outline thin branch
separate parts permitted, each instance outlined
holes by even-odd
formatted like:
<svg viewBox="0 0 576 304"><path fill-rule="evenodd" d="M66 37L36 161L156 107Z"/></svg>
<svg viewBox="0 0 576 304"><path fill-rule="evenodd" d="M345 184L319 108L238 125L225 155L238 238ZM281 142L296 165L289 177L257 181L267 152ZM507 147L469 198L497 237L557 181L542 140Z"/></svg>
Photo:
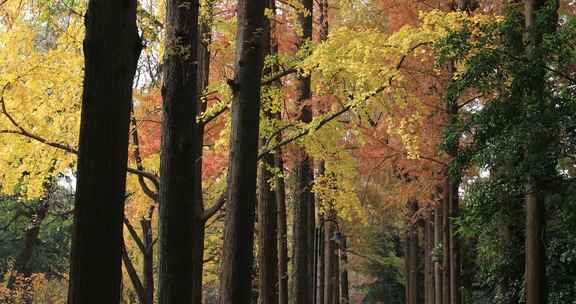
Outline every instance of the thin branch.
<svg viewBox="0 0 576 304"><path fill-rule="evenodd" d="M144 295L145 295L145 290L142 283L128 254L125 244L124 239L122 239L121 250L122 254L122 258L126 269L141 304L142 303L146 303Z"/></svg>
<svg viewBox="0 0 576 304"><path fill-rule="evenodd" d="M124 217L124 223L128 230L132 238L135 242L143 254L146 254L147 251L145 246L142 240L133 226L130 222L127 217Z"/></svg>
<svg viewBox="0 0 576 304"><path fill-rule="evenodd" d="M227 188L220 196L213 205L213 206L208 209L204 212L203 219L204 222L208 221L208 220L216 214L224 205L226 201L227 197Z"/></svg>

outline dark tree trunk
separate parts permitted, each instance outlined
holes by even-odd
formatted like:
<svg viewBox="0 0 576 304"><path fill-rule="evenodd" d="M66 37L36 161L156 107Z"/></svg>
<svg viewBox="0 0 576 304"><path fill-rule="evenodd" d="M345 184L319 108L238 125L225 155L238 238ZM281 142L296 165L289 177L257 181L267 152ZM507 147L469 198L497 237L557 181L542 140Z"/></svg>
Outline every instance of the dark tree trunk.
<svg viewBox="0 0 576 304"><path fill-rule="evenodd" d="M348 271L347 266L348 268L347 247L347 240L345 235L342 236L340 247L340 293L341 297L340 298L340 304L349 304L350 302L349 288Z"/></svg>
<svg viewBox="0 0 576 304"><path fill-rule="evenodd" d="M545 263L545 246L543 237L544 233L545 209L543 199L536 193L534 188L527 187L525 196L526 212L526 263L525 276L526 304L547 304Z"/></svg>
<svg viewBox="0 0 576 304"><path fill-rule="evenodd" d="M339 282L337 247L333 238L336 231L335 224L331 221L335 219L335 210L329 210L327 216L327 220L324 225L325 231L324 239L325 247L325 251L324 256L325 260L324 265L325 269L324 288L324 304L337 304L339 298L338 293L339 287L338 280Z"/></svg>
<svg viewBox="0 0 576 304"><path fill-rule="evenodd" d="M143 286L145 294L145 304L154 304L154 252L153 245L154 247L152 227L151 223L154 207L151 207L148 217L142 218L140 222L142 230L145 252L143 252Z"/></svg>
<svg viewBox="0 0 576 304"><path fill-rule="evenodd" d="M433 229L433 214L429 214L425 219L424 228L424 270L425 300L425 304L434 304L434 281L433 268L432 253L434 245Z"/></svg>
<svg viewBox="0 0 576 304"><path fill-rule="evenodd" d="M312 303L312 278L313 258L311 254L313 251L313 238L315 210L314 205L314 199L312 191L313 175L312 161L305 151L303 147L299 147L297 154L298 159L295 164L295 177L294 224L294 244L293 242L294 254L293 264L294 270L294 288L295 304L307 304ZM297 87L297 102L301 108L299 116L299 120L303 122L308 123L312 121L312 108L304 103L311 97L311 87L310 76L298 78L296 83ZM302 11L298 13L298 23L302 34L298 36L297 45L300 49L306 42L310 42L312 35L312 18L313 0L300 0L300 3L306 12Z"/></svg>
<svg viewBox="0 0 576 304"><path fill-rule="evenodd" d="M17 273L29 277L31 274L30 263L35 247L38 242L38 238L40 231L40 227L48 212L50 204L48 196L43 198L32 217L25 231L22 249L16 259L15 264ZM12 285L9 279L9 286Z"/></svg>
<svg viewBox="0 0 576 304"><path fill-rule="evenodd" d="M418 230L416 224L411 221L408 224L405 240L406 244L406 253L405 258L407 282L406 287L406 304L418 304L419 292L418 293L419 286L418 282L419 276L419 265L418 258L420 254L418 240ZM418 205L414 202L410 202L408 206L410 210L410 219L414 216L418 209Z"/></svg>
<svg viewBox="0 0 576 304"><path fill-rule="evenodd" d="M449 198L450 206L450 221L449 225L450 241L450 293L451 291L450 300L450 304L460 304L462 299L461 292L461 258L460 237L457 233L454 221L459 215L459 196L458 191L459 185L459 181L452 180L449 184L450 190Z"/></svg>
<svg viewBox="0 0 576 304"><path fill-rule="evenodd" d="M553 175L555 163L536 163L535 166L540 166L548 168L536 173L530 171L526 177L526 186L524 198L526 209L525 287L527 304L544 304L548 302L546 267L545 232L546 209L545 204L545 193L546 185L543 181L547 178L546 174ZM543 33L550 33L555 31L558 23L557 18L558 5L559 1L539 0L525 0L525 35L528 46L526 52L529 59L534 65L531 85L526 101L529 108L542 109L548 106L545 100L546 71L544 69L545 64L543 54L538 49L543 42ZM526 159L538 159L533 156L543 152L533 146L539 146L550 141L552 137L549 130L536 130L524 151ZM545 23L536 24L536 12L554 4L554 13ZM545 28L534 29L538 25Z"/></svg>
<svg viewBox="0 0 576 304"><path fill-rule="evenodd" d="M325 228L322 224L324 220L323 215L319 219L320 225L318 229L318 234L317 255L316 278L317 282L316 287L316 304L324 304L324 299L325 277L325 232Z"/></svg>
<svg viewBox="0 0 576 304"><path fill-rule="evenodd" d="M278 211L278 267L277 265L278 273L278 286L279 304L288 304L288 250L287 227L286 200L285 191L285 186L283 174L284 174L284 168L282 152L279 148L275 154L275 166L279 171L279 175L276 179L276 199Z"/></svg>
<svg viewBox="0 0 576 304"><path fill-rule="evenodd" d="M132 87L141 45L136 24L136 0L117 1L113 0L90 0L85 18L86 32L84 43L85 69L77 171L78 173L74 214L74 229L72 239L68 298L68 304L118 303L121 295L121 254L123 217L125 194L125 185L128 154L129 123L132 98Z"/></svg>
<svg viewBox="0 0 576 304"><path fill-rule="evenodd" d="M266 0L239 0L237 8L238 18L236 49L236 74L234 80L230 81L234 96L231 110L232 114L232 132L230 142L230 161L228 175L228 196L226 208L223 261L220 289L220 304L236 304L252 303L252 280L254 235L258 142L259 138L259 119L261 80L263 63L262 32L265 22L264 10L266 6Z"/></svg>
<svg viewBox="0 0 576 304"><path fill-rule="evenodd" d="M160 199L159 232L160 248L158 300L159 304L180 303L200 303L201 299L204 236L203 221L204 208L202 198L201 182L202 164L201 160L202 140L202 129L196 119L200 105L197 82L198 78L198 18L199 2L195 0L180 1L171 0L167 2L165 55L162 93L163 97L163 115L160 172Z"/></svg>
<svg viewBox="0 0 576 304"><path fill-rule="evenodd" d="M271 183L274 176L270 169L275 166L275 160L274 153L267 153L261 159L258 176L258 229L258 273L259 303L264 304L273 304L278 303L278 271L277 267L278 261L278 232L277 225L278 221L276 195ZM275 0L267 0L267 8L272 11L272 16L265 19L264 35L263 40L263 48L266 55L276 55L277 51L277 46L273 37L273 25L275 14ZM274 114L266 109L263 114L266 119L270 120L274 119ZM272 74L275 70L275 66L265 69L265 74Z"/></svg>
<svg viewBox="0 0 576 304"><path fill-rule="evenodd" d="M442 201L442 235L443 243L442 250L443 254L442 261L442 304L450 304L450 298L451 294L450 273L451 275L450 267L451 263L450 260L451 256L450 247L450 242L451 238L450 231L450 213L449 184L446 180L445 190L444 194L445 196Z"/></svg>
<svg viewBox="0 0 576 304"><path fill-rule="evenodd" d="M434 269L434 304L442 304L443 297L442 295L443 291L442 258L437 250L443 246L442 229L443 225L442 214L442 205L435 207L434 214L434 249L433 253Z"/></svg>

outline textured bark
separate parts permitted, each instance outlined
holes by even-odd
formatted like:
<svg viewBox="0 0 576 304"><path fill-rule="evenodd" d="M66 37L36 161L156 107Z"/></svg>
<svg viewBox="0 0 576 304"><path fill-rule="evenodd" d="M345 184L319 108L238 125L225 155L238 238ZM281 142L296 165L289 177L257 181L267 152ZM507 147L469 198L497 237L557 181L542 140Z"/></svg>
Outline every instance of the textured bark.
<svg viewBox="0 0 576 304"><path fill-rule="evenodd" d="M444 196L441 207L442 209L442 238L443 242L442 271L442 304L450 304L451 291L450 276L451 273L450 268L451 263L450 260L451 255L450 248L450 242L451 238L450 231L450 209L449 188L448 181L446 181Z"/></svg>
<svg viewBox="0 0 576 304"><path fill-rule="evenodd" d="M25 231L22 249L17 257L15 262L16 270L19 274L23 274L26 278L31 275L30 262L35 249L40 231L40 227L48 212L50 205L49 197L44 197L41 201L39 205L36 209Z"/></svg>
<svg viewBox="0 0 576 304"><path fill-rule="evenodd" d="M342 235L342 238L340 246L340 300L339 304L349 304L350 302L349 286L348 273L347 243L346 236Z"/></svg>
<svg viewBox="0 0 576 304"><path fill-rule="evenodd" d="M278 211L278 267L277 265L278 273L278 288L279 304L288 304L288 250L287 227L286 200L285 185L283 175L284 171L283 156L282 152L279 148L275 154L275 165L280 174L276 179L276 199Z"/></svg>
<svg viewBox="0 0 576 304"><path fill-rule="evenodd" d="M315 210L314 209L314 199L312 191L313 175L312 161L305 151L303 147L299 147L297 153L297 160L295 164L295 181L294 220L293 224L294 238L293 242L294 254L293 264L294 274L294 288L295 304L307 304L312 303L312 286L313 282L312 278L313 258L313 239ZM304 103L311 98L311 87L310 76L299 77L296 82L297 100L298 104L301 108L298 119L303 122L308 123L312 121L312 108ZM298 13L298 22L301 32L296 43L298 48L304 47L305 43L311 41L312 35L312 18L313 0L300 0L300 3L306 12L302 11Z"/></svg>
<svg viewBox="0 0 576 304"><path fill-rule="evenodd" d="M326 221L324 225L325 231L324 239L325 249L324 257L325 261L324 290L324 304L337 304L339 299L339 279L338 264L337 247L335 242L333 239L336 229L335 224L330 221ZM327 213L327 219L335 219L335 212L332 210Z"/></svg>
<svg viewBox="0 0 576 304"><path fill-rule="evenodd" d="M419 276L419 269L418 259L419 255L418 230L415 223L409 222L407 228L405 240L406 248L405 253L406 275L407 280L406 289L406 304L417 304L419 296L419 286L418 282ZM410 210L410 218L412 218L418 209L418 205L414 202L410 202L408 206Z"/></svg>
<svg viewBox="0 0 576 304"><path fill-rule="evenodd" d="M461 242L460 237L457 233L454 221L459 215L459 196L458 191L459 185L459 181L451 181L449 184L450 190L449 198L450 206L450 221L449 225L450 239L450 293L450 304L459 304L462 302L461 285L461 248L460 244Z"/></svg>
<svg viewBox="0 0 576 304"><path fill-rule="evenodd" d="M436 255L434 258L434 300L434 304L442 304L443 296L442 298L443 289L442 260L440 256ZM434 211L434 245L435 249L439 248L443 245L442 222L443 224L442 215L442 207L438 206ZM436 251L434 253L438 254Z"/></svg>
<svg viewBox="0 0 576 304"><path fill-rule="evenodd" d="M314 303L320 304L324 304L325 272L325 239L324 226L320 225L318 229L317 253L316 274L316 302ZM323 218L322 215L319 219L319 223L323 223Z"/></svg>
<svg viewBox="0 0 576 304"><path fill-rule="evenodd" d="M548 302L546 270L545 227L546 212L544 192L546 188L543 178L544 173L539 171L539 177L528 173L524 199L526 210L525 286L527 304L544 304ZM534 62L540 63L543 59L541 52L536 51L543 41L543 32L555 32L557 25L557 19L558 1L542 0L525 0L525 16L526 38L528 44L527 57ZM535 85L531 86L527 101L532 103L541 108L544 102L545 81L546 73L542 67L535 66L532 75ZM532 28L537 24L535 20L537 11L548 5L555 5L555 15L543 25L547 27L536 31ZM540 130L539 137L531 140L539 140L538 144L546 143L550 137L549 131ZM531 146L524 150L526 158L530 159L534 153L540 153L532 150ZM554 172L554 164L548 164L550 172Z"/></svg>
<svg viewBox="0 0 576 304"><path fill-rule="evenodd" d="M434 246L434 234L433 217L433 213L426 218L424 230L425 240L425 249L424 253L425 263L425 304L434 304L434 269L432 257L432 253Z"/></svg>
<svg viewBox="0 0 576 304"><path fill-rule="evenodd" d="M238 24L237 28L235 78L230 82L233 92L233 101L231 110L232 118L232 130L230 142L230 161L228 175L228 196L226 207L223 262L220 289L220 304L236 304L252 303L252 280L254 237L254 231L259 125L260 95L263 60L262 37L262 30L265 21L264 10L266 6L266 0L239 0L237 8L238 16Z"/></svg>
<svg viewBox="0 0 576 304"><path fill-rule="evenodd" d="M258 232L258 279L259 299L258 303L265 304L273 304L278 303L278 271L277 267L278 261L278 237L277 198L274 189L270 183L274 175L269 169L275 167L275 157L273 153L267 153L261 156L258 175ZM265 20L263 43L263 49L266 55L277 55L277 47L273 33L274 29L272 25L275 15L275 0L267 0L267 9L272 10L271 20L267 17ZM272 120L275 114L268 110L263 110L263 114L267 119ZM276 66L272 66L264 71L265 74L273 74ZM276 82L271 85L278 85Z"/></svg>
<svg viewBox="0 0 576 304"><path fill-rule="evenodd" d="M203 245L204 241L203 214L204 210L202 198L201 181L202 164L201 160L202 140L201 126L196 121L200 102L198 95L197 79L198 67L198 16L199 2L195 0L188 0L184 2L177 0L169 0L167 4L166 27L166 50L164 60L164 68L162 93L163 97L163 114L160 171L160 200L159 229L160 249L158 302L162 304L175 303L201 303Z"/></svg>
<svg viewBox="0 0 576 304"><path fill-rule="evenodd" d="M137 62L142 48L136 25L136 0L117 1L113 0L90 0L85 18L86 32L84 43L85 68L79 146L77 168L78 175L76 189L70 268L68 299L68 304L119 303L121 290L121 254L122 232L128 150L129 122L132 97L132 88Z"/></svg>
<svg viewBox="0 0 576 304"><path fill-rule="evenodd" d="M143 285L145 296L144 304L154 304L154 254L153 245L154 247L153 236L151 218L153 210L153 206L148 218L144 218L140 221L141 225L143 237L143 241L145 250L143 253Z"/></svg>

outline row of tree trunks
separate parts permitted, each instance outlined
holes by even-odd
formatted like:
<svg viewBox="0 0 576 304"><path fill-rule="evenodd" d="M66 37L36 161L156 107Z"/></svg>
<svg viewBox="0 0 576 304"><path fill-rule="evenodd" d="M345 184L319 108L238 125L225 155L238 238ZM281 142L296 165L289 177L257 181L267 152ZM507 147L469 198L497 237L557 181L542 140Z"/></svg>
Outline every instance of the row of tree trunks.
<svg viewBox="0 0 576 304"><path fill-rule="evenodd" d="M231 109L231 126L230 151L228 177L228 184L224 238L223 262L219 296L221 304L236 304L252 303L252 282L255 212L257 167L261 86L261 82L264 54L262 46L263 29L265 25L265 18L264 11L267 5L265 0L239 0L237 8L237 26L235 76L233 80L229 81L233 94L233 99Z"/></svg>

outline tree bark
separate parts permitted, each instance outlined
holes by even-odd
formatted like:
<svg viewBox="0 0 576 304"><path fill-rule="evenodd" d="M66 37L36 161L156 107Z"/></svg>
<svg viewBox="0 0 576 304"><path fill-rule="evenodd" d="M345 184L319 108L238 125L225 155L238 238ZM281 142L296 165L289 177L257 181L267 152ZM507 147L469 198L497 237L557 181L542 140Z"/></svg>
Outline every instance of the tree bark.
<svg viewBox="0 0 576 304"><path fill-rule="evenodd" d="M341 295L339 304L349 304L350 302L349 287L348 272L347 243L347 239L345 235L342 235L341 243L340 248L340 295Z"/></svg>
<svg viewBox="0 0 576 304"><path fill-rule="evenodd" d="M459 196L458 191L459 185L459 181L453 179L449 184L450 190L449 198L450 206L450 221L449 225L450 239L450 293L450 304L460 304L462 300L461 289L461 254L460 237L457 233L454 221L459 215Z"/></svg>
<svg viewBox="0 0 576 304"><path fill-rule="evenodd" d="M277 198L274 189L270 183L273 181L274 175L270 170L275 166L275 157L273 153L267 153L262 156L259 167L258 180L258 188L259 192L258 205L258 259L259 303L264 304L274 304L279 302L278 293L278 232ZM272 15L265 20L263 43L263 48L266 55L277 56L277 47L273 33L274 28L272 24L275 17L275 0L267 0L267 9L271 10ZM266 119L271 120L275 118L273 113L269 110L265 109L262 114ZM272 74L275 69L274 65L265 70L265 74Z"/></svg>
<svg viewBox="0 0 576 304"><path fill-rule="evenodd" d="M443 247L443 238L442 229L443 225L442 212L442 205L435 207L434 214L434 257L433 255L434 263L434 294L435 298L434 303L437 304L442 304L443 296L443 291L442 258L439 253L438 249Z"/></svg>
<svg viewBox="0 0 576 304"><path fill-rule="evenodd" d="M142 47L136 24L136 0L117 1L113 0L90 0L85 18L86 30L84 42L85 70L82 103L82 111L77 168L77 179L74 214L74 227L72 239L68 299L68 304L119 303L121 293L121 251L126 172L127 168L129 125L133 81L140 52Z"/></svg>
<svg viewBox="0 0 576 304"><path fill-rule="evenodd" d="M450 304L451 294L451 272L450 268L451 264L450 257L451 259L450 242L451 238L450 231L450 200L449 196L450 190L448 181L446 181L444 194L445 196L442 202L442 236L443 242L442 273L442 290L442 304Z"/></svg>
<svg viewBox="0 0 576 304"><path fill-rule="evenodd" d="M317 255L316 278L317 282L316 287L316 304L324 304L325 273L325 228L321 223L318 229L318 241L317 248L318 246ZM324 219L321 215L318 222L323 223Z"/></svg>
<svg viewBox="0 0 576 304"><path fill-rule="evenodd" d="M433 266L432 255L434 244L433 212L427 216L425 220L424 227L424 243L425 241L424 250L424 270L425 300L425 304L434 304L434 283Z"/></svg>
<svg viewBox="0 0 576 304"><path fill-rule="evenodd" d="M295 177L294 224L294 244L293 242L294 254L293 264L294 270L294 282L295 304L307 304L312 303L312 286L313 282L312 277L313 258L310 253L313 252L313 238L315 210L314 205L314 199L312 191L313 175L313 170L312 161L305 151L303 147L298 147L297 156L297 160L295 164ZM296 47L301 48L311 41L312 35L312 20L313 0L300 0L300 3L305 11L298 11L298 22L301 32L297 39ZM308 123L312 121L312 108L304 103L311 98L311 84L309 76L298 77L296 82L297 92L297 102L301 109L298 119L304 123Z"/></svg>
<svg viewBox="0 0 576 304"><path fill-rule="evenodd" d="M325 247L325 251L324 256L325 260L324 297L325 304L337 304L339 299L339 284L338 261L337 250L335 242L333 239L336 229L335 225L332 221L336 218L335 211L331 209L328 211L327 220L324 225L325 231L324 239Z"/></svg>
<svg viewBox="0 0 576 304"><path fill-rule="evenodd" d="M545 229L546 212L544 190L546 189L544 181L546 172L528 173L524 197L526 208L526 237L525 280L526 304L544 304L548 302L546 270ZM538 0L525 0L525 35L527 42L527 57L533 62L542 64L534 67L532 76L536 85L532 86L528 94L527 102L531 102L530 106L536 105L537 108L545 107L544 102L545 80L546 74L543 68L543 55L536 49L543 43L543 33L550 33L555 31L557 26L557 19L558 1ZM536 22L536 13L548 5L555 5L555 14L544 23L539 25L547 28L535 30ZM534 153L540 153L532 151L535 140L539 145L549 140L550 136L546 130L539 130L537 138L531 138L532 142L524 150L526 158L530 159ZM555 164L544 164L553 173Z"/></svg>
<svg viewBox="0 0 576 304"><path fill-rule="evenodd" d="M279 304L288 304L288 250L287 227L286 200L285 191L283 158L281 149L278 149L275 154L275 165L280 174L276 179L276 199L278 211L278 267L278 286Z"/></svg>
<svg viewBox="0 0 576 304"><path fill-rule="evenodd" d="M153 205L150 209L148 217L142 218L140 222L142 230L145 252L143 252L143 286L145 294L145 304L153 304L154 302L154 245L152 227L152 216L154 207Z"/></svg>
<svg viewBox="0 0 576 304"><path fill-rule="evenodd" d="M408 206L410 210L410 220L407 228L405 240L406 244L406 251L405 258L407 282L406 287L406 304L418 304L419 292L418 293L419 286L418 282L419 274L419 270L418 257L419 253L418 234L418 230L415 223L412 223L411 219L415 214L418 208L417 202L410 202Z"/></svg>
<svg viewBox="0 0 576 304"><path fill-rule="evenodd" d="M167 2L165 55L162 93L163 99L163 114L160 171L160 198L159 231L160 249L158 302L162 304L175 303L201 303L203 249L204 245L203 215L204 211L201 186L202 166L201 158L202 142L202 129L196 119L200 103L198 96L198 20L199 0L171 0Z"/></svg>
<svg viewBox="0 0 576 304"><path fill-rule="evenodd" d="M220 304L237 304L251 303L252 297L252 280L254 235L257 165L259 130L259 120L261 79L263 63L262 32L265 21L264 10L266 6L266 0L239 0L237 8L238 18L236 49L236 74L234 80L229 81L233 91L232 116L232 130L230 142L230 160L228 176L228 196L226 208L223 261L220 289Z"/></svg>

